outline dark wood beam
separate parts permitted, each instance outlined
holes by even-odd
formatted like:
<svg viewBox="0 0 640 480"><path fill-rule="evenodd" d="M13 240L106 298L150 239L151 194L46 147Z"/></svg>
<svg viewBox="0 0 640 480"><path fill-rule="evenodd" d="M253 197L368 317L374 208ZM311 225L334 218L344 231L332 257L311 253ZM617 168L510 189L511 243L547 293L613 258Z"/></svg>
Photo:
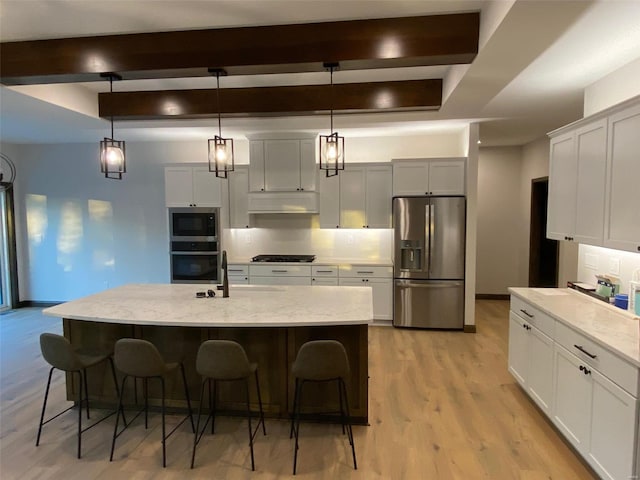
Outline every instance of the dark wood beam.
<svg viewBox="0 0 640 480"><path fill-rule="evenodd" d="M133 34L0 43L0 81L5 85L104 81L100 73L117 72L125 79L207 76L209 67L223 67L230 75L287 72L322 71L322 62L340 62L341 70L470 63L478 52L479 12L470 13L316 23Z"/></svg>
<svg viewBox="0 0 640 480"><path fill-rule="evenodd" d="M243 116L276 116L325 113L333 106L334 111L342 113L359 112L383 112L409 110L437 110L441 106L442 79L388 82L357 83L326 85L220 89L220 111L224 117ZM203 118L216 116L218 112L216 93L215 89L151 91L104 93L99 94L99 116L106 118L112 117L116 120L162 119L173 118Z"/></svg>

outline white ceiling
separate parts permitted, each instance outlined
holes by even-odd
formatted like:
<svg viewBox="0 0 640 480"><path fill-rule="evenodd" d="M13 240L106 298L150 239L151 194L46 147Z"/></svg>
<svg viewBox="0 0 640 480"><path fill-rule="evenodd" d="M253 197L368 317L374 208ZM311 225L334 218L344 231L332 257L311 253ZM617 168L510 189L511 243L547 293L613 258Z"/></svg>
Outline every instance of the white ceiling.
<svg viewBox="0 0 640 480"><path fill-rule="evenodd" d="M480 133L484 145L522 145L582 116L584 88L640 56L640 0L565 1L561 0L451 0L447 1L409 0L62 0L0 0L0 42L120 33L128 33L391 17L481 10L480 52L470 66L426 67L336 72L334 82L397 80L444 77L443 106L439 112L382 113L342 115L335 119L336 128L345 136L418 134L424 132L462 129L470 121L481 122ZM89 99L90 107L69 107L69 85L63 95L52 85L45 96L41 87L0 88L0 140L14 143L91 142L105 135L108 122L96 117L97 91L108 91L108 83L74 84L77 98ZM216 119L203 120L123 121L116 124L117 138L130 141L163 139L180 140L209 138ZM260 131L325 131L328 126L328 117L320 115L299 117L223 119L224 135L239 136ZM221 87L289 85L327 82L327 73L315 73L227 77L221 80ZM210 88L214 86L210 78L125 81L114 84L114 91L124 91L187 88ZM48 98L46 102L33 97Z"/></svg>

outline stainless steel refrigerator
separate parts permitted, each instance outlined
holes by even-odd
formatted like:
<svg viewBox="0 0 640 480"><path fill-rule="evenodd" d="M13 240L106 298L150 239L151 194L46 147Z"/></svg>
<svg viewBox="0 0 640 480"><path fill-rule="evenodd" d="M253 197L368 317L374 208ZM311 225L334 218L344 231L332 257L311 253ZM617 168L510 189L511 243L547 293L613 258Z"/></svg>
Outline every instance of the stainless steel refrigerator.
<svg viewBox="0 0 640 480"><path fill-rule="evenodd" d="M393 325L399 327L446 329L462 329L464 325L464 283L466 206L465 197L455 196L432 196L428 197L394 197L393 203L394 247L394 308Z"/></svg>

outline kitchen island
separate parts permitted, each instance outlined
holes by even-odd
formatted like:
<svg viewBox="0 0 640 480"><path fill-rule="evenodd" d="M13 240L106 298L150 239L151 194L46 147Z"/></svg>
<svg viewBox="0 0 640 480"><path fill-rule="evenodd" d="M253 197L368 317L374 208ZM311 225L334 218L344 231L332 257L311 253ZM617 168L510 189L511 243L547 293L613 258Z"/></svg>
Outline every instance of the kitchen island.
<svg viewBox="0 0 640 480"><path fill-rule="evenodd" d="M198 399L201 380L195 369L196 355L201 342L211 339L226 339L238 341L245 349L250 360L257 362L265 414L277 417L287 417L292 404L294 383L290 368L301 345L306 341L318 339L335 339L344 344L350 360L351 376L348 386L351 410L356 423L368 423L368 326L373 320L371 287L283 286L231 286L229 298L222 298L222 291L216 291L216 297L197 298L196 293L212 287L194 284L133 284L123 286L45 309L43 314L62 318L65 337L75 346L110 350L119 338L142 338L154 343L167 361L183 360L191 399ZM100 404L113 405L118 399L106 368L100 373L97 366L89 375L90 397ZM331 385L309 385L305 393L305 404L310 406L310 411L336 410L337 396ZM241 411L243 407L243 390L227 382L218 387L218 405L221 410ZM177 376L167 383L167 405L177 408L186 408L182 384ZM159 388L151 382L149 388L150 405L159 404ZM67 376L67 394L69 399L76 399L76 386L71 376ZM133 403L134 392L127 392L126 401Z"/></svg>

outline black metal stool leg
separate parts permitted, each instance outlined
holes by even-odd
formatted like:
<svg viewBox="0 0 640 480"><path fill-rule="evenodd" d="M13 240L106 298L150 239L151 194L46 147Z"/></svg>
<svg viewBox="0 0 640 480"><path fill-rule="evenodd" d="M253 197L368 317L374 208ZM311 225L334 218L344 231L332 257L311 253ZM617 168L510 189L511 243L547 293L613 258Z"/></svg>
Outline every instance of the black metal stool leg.
<svg viewBox="0 0 640 480"><path fill-rule="evenodd" d="M78 433L77 458L80 459L81 457L81 447L82 425L82 401L83 379L83 375L81 370L77 371L79 376L80 380L78 392L79 399L78 408ZM86 386L86 380L85 383Z"/></svg>
<svg viewBox="0 0 640 480"><path fill-rule="evenodd" d="M354 469L358 470L357 469L357 465L355 447L352 428L350 412L349 408L348 399L345 382L341 377L340 379L340 383L342 387L346 409L347 417L347 428L349 440L352 448L352 453L354 465Z"/></svg>
<svg viewBox="0 0 640 480"><path fill-rule="evenodd" d="M338 389L339 401L341 419L342 431L343 436L345 433L345 417L343 405L343 399L341 385L341 381L339 378L337 384Z"/></svg>
<svg viewBox="0 0 640 480"><path fill-rule="evenodd" d="M264 415L262 402L261 395L260 386L258 377L257 368L255 372L255 377L257 392L259 404L260 416L260 420L262 423L263 430L263 434L266 435L266 428L264 420Z"/></svg>
<svg viewBox="0 0 640 480"><path fill-rule="evenodd" d="M186 377L185 370L183 363L180 363L180 367L182 376L188 408L190 421L193 433L197 433L193 417L191 404Z"/></svg>
<svg viewBox="0 0 640 480"><path fill-rule="evenodd" d="M149 428L148 427L148 378L144 377L146 378L143 378L143 384L144 402L145 424L145 429Z"/></svg>
<svg viewBox="0 0 640 480"><path fill-rule="evenodd" d="M305 380L300 380L297 384L296 398L297 398L296 408L294 410L294 419L295 423L294 430L295 439L294 456L293 475L297 474L296 473L297 461L297 456L299 447L298 442L299 433L300 417L300 404L302 388Z"/></svg>
<svg viewBox="0 0 640 480"><path fill-rule="evenodd" d="M216 415L217 389L217 380L213 379L213 393L212 408L211 413L212 417L211 432L212 436L214 433L214 428Z"/></svg>
<svg viewBox="0 0 640 480"><path fill-rule="evenodd" d="M114 428L114 434L113 434L111 450L110 455L110 461L112 461L114 452L116 439L117 435L118 423L120 416L116 414L116 420ZM125 383L128 376L126 375L122 378L122 382L119 397L118 407L118 411L123 410L123 399ZM124 428L127 428L126 422ZM124 419L124 414L123 417Z"/></svg>
<svg viewBox="0 0 640 480"><path fill-rule="evenodd" d="M196 430L194 434L194 440L192 453L191 466L192 470L194 467L196 447L199 440L198 438L199 434L199 428L202 410L202 406L204 398L205 385L208 383L210 384L210 379L203 379L201 387L200 402L198 409L196 425ZM205 423L205 427L203 430L207 428Z"/></svg>
<svg viewBox="0 0 640 480"><path fill-rule="evenodd" d="M295 415L295 411L298 399L298 385L299 381L298 378L295 378L294 394L294 398L292 408L291 417L290 438L290 440L293 436L294 431Z"/></svg>
<svg viewBox="0 0 640 480"><path fill-rule="evenodd" d="M163 460L163 468L167 467L166 466L166 444L165 421L165 387L164 378L160 377L161 385L161 392L162 396L161 401L162 423L162 438Z"/></svg>
<svg viewBox="0 0 640 480"><path fill-rule="evenodd" d="M82 370L82 372L84 379L85 398L86 400L86 409L87 419L90 419L89 403L88 386L87 375L86 368Z"/></svg>
<svg viewBox="0 0 640 480"><path fill-rule="evenodd" d="M254 455L253 444L253 440L251 420L250 398L249 389L249 381L248 377L245 381L246 399L248 424L249 442L251 457L251 461L252 471L256 470L255 469Z"/></svg>
<svg viewBox="0 0 640 480"><path fill-rule="evenodd" d="M110 366L115 387L117 396L120 398L120 391L118 385L117 377L114 364L113 359L112 357L108 357L108 359ZM124 409L119 409L117 413L117 415L118 415L122 414L123 420L124 425L126 426L127 424L124 412Z"/></svg>
<svg viewBox="0 0 640 480"><path fill-rule="evenodd" d="M40 439L42 430L48 396L50 385L51 380L54 367L52 367L49 372L48 379L45 391L45 395L41 414L36 443L36 446L39 446Z"/></svg>

